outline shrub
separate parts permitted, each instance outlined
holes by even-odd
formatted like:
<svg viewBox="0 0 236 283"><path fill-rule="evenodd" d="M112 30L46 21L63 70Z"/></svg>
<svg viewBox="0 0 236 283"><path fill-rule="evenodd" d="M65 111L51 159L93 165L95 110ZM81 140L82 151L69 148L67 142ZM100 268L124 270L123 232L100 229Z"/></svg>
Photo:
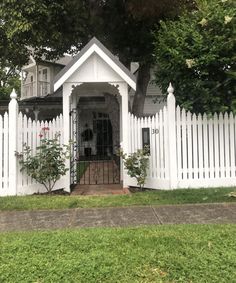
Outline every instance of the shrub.
<svg viewBox="0 0 236 283"><path fill-rule="evenodd" d="M146 179L147 175L147 171L149 164L149 155L150 153L149 148L145 147L147 148L142 149L138 149L137 152L132 153L128 155L124 153L121 150L120 155L124 162L124 166L129 176L132 177L136 178L138 184L141 190L143 189Z"/></svg>
<svg viewBox="0 0 236 283"><path fill-rule="evenodd" d="M23 158L20 161L21 166L21 171L25 170L28 175L44 186L49 194L54 187L56 182L60 179L61 176L65 175L68 170L66 167L65 162L70 156L70 146L64 145L60 145L59 138L60 135L57 133L53 139L49 139L47 136L47 132L50 128L43 128L40 134L40 145L36 148L36 152L34 155L31 148L25 144L23 150L23 152L19 155Z"/></svg>

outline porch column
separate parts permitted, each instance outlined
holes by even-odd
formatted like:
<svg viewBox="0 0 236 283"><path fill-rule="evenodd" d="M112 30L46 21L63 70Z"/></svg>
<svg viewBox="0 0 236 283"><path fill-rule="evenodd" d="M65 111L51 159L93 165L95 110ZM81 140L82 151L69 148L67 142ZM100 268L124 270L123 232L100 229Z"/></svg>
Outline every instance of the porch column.
<svg viewBox="0 0 236 283"><path fill-rule="evenodd" d="M18 108L17 95L14 89L13 90L10 96L11 100L8 107L9 113L9 189L7 193L7 195L17 195L17 178L18 166L18 162L16 154L17 150L18 134L18 116L19 112ZM0 160L2 163L2 157L1 155ZM1 175L3 173L1 172L0 172Z"/></svg>
<svg viewBox="0 0 236 283"><path fill-rule="evenodd" d="M71 90L71 86L72 85L64 83L66 84L63 84L63 138L64 136L63 140L64 144L68 145L70 140L70 100ZM69 169L64 177L65 181L64 183L65 189L65 191L70 192L70 160L68 158L66 161L66 168L69 168Z"/></svg>
<svg viewBox="0 0 236 283"><path fill-rule="evenodd" d="M129 134L127 125L128 121L128 87L127 83L120 83L119 86L120 93L122 100L121 106L122 110L122 145L121 145L124 152L124 153L128 153L128 149L129 149L128 145L129 141ZM123 188L127 188L128 185L127 180L127 174L124 168L124 166L122 163L123 175Z"/></svg>

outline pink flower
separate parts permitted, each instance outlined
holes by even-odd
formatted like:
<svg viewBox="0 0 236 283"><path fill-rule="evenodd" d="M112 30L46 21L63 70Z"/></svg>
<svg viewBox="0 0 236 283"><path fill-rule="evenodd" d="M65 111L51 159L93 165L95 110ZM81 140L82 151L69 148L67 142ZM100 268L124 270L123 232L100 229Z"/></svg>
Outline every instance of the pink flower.
<svg viewBox="0 0 236 283"><path fill-rule="evenodd" d="M45 131L49 131L49 127L43 127L42 130Z"/></svg>
<svg viewBox="0 0 236 283"><path fill-rule="evenodd" d="M43 134L39 134L39 137L42 138L43 136Z"/></svg>

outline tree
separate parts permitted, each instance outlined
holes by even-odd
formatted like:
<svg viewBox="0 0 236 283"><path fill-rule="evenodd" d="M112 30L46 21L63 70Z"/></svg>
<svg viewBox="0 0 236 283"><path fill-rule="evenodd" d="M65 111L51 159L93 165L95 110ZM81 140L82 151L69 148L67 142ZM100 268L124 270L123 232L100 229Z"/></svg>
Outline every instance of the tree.
<svg viewBox="0 0 236 283"><path fill-rule="evenodd" d="M14 42L9 42L7 38L6 34L4 30L4 23L0 21L0 77L0 99L9 99L9 95L14 87L19 95L20 93L20 76L19 74L21 65L26 62L26 54L23 54L25 49L18 49L18 45L14 45Z"/></svg>
<svg viewBox="0 0 236 283"><path fill-rule="evenodd" d="M189 1L177 0L166 0L162 1L152 0L130 0L126 1L115 0L111 1L105 1L102 13L105 19L103 22L103 29L106 41L109 47L113 52L118 54L121 61L122 61L128 68L131 62L139 62L139 67L137 79L137 88L134 99L132 113L138 116L142 115L147 87L150 80L150 69L153 64L153 42L154 40L152 31L160 19L164 19L169 17L173 18L179 13L182 6Z"/></svg>
<svg viewBox="0 0 236 283"><path fill-rule="evenodd" d="M153 35L151 32L155 25L161 19L168 17L172 17L177 14L184 3L189 2L188 0L140 0L136 1L132 0L123 1L119 0L44 0L40 1L34 0L4 0L0 5L0 14L5 23L5 27L9 40L14 40L20 44L34 47L39 56L43 53L50 57L59 56L66 52L70 51L72 45L76 49L80 49L91 37L96 36L114 53L119 56L121 61L128 67L132 61L139 62L140 68L137 83L137 89L134 101L134 107L133 112L138 115L142 114L147 85L150 79L150 68L153 62ZM50 52L45 48L50 46Z"/></svg>
<svg viewBox="0 0 236 283"><path fill-rule="evenodd" d="M173 83L178 104L186 109L201 113L206 112L210 113L224 111L236 111L235 65L236 67L235 54L235 45L236 39L235 18L236 12L235 3L231 0L202 0L197 3L196 9L190 13L185 13L178 18L178 20L161 22L161 26L155 33L155 53L156 63L158 67L156 74L156 82L164 91L167 87L170 80Z"/></svg>
<svg viewBox="0 0 236 283"><path fill-rule="evenodd" d="M21 85L19 72L18 70L5 67L5 68L0 67L0 100L9 100L10 96L10 94L13 88L16 90L17 94L21 95L20 94L20 89Z"/></svg>

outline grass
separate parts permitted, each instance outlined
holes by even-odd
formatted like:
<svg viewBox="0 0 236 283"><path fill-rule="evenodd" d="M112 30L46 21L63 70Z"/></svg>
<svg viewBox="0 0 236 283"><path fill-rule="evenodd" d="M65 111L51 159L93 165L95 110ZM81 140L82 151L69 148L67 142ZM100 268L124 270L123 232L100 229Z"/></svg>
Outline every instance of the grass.
<svg viewBox="0 0 236 283"><path fill-rule="evenodd" d="M190 282L194 283L209 282L236 282L236 249L235 245L236 225L180 225L178 226L150 226L139 228L100 228L72 230L65 230L33 232L7 233L0 234L0 282L41 282L90 282L133 282L149 282Z"/></svg>
<svg viewBox="0 0 236 283"><path fill-rule="evenodd" d="M43 195L8 197L0 197L0 210L28 210L51 209L81 208L100 207L108 207L144 205L154 205L177 204L205 203L222 202L236 202L236 198L227 196L230 192L235 191L235 188L218 188L216 189L200 189L192 190L182 189L170 191L147 191L139 193L135 193L128 195L95 196L66 196L50 195L52 196Z"/></svg>

